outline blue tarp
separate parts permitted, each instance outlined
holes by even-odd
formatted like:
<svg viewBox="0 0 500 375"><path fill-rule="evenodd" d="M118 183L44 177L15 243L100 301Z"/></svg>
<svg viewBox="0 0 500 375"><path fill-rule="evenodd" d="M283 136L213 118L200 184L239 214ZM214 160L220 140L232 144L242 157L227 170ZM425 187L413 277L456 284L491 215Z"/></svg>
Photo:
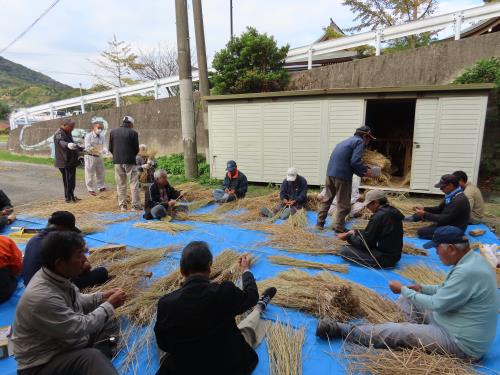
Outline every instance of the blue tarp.
<svg viewBox="0 0 500 375"><path fill-rule="evenodd" d="M258 245L267 238L265 233L242 228L236 225L188 222L194 229L173 235L163 232L132 227L139 219L109 225L101 232L86 236L88 247L99 246L105 243L125 244L130 247L145 249L162 247L174 244L186 244L194 239L208 242L215 256L226 248L251 253L258 258L252 269L257 281L271 277L290 267L271 264L267 259L267 255L287 255L300 259L330 263L342 264L346 263L339 257L332 255L312 255L291 253L281 250ZM296 327L305 327L306 335L303 351L303 373L315 375L345 373L345 365L340 358L341 348L341 339L328 343L317 339L314 334L317 321L315 317L296 311L275 306L269 306L264 315L265 319L289 322ZM341 276L366 286L392 299L397 297L390 293L387 286L388 280L399 280L407 284L409 281L391 271L371 270L350 264L349 273ZM21 282L13 298L0 306L0 326L12 324L16 305L24 289ZM496 372L500 372L500 325L491 351L480 364ZM164 276L178 266L179 253L172 253L164 260L151 268L153 279ZM158 365L157 353L155 349L150 353L141 353L138 374L154 374ZM429 257L407 255L403 255L398 267L423 262L443 268L435 252L431 249ZM257 350L259 362L254 374L270 374L265 340ZM14 358L0 360L0 374L14 375L17 368ZM496 236L484 226L470 226L467 230L479 228L487 230L486 234L473 240L492 245L499 242ZM44 226L45 220L26 217L22 217L14 225L35 228ZM405 241L420 245L425 241L406 237ZM309 224L313 224L316 218L314 212L308 212ZM214 207L210 206L197 211L199 213L210 212ZM131 342L142 336L142 332L138 332L130 338ZM124 356L120 356L114 361L118 369ZM146 366L148 355L152 356L151 367ZM319 271L305 270L311 274Z"/></svg>

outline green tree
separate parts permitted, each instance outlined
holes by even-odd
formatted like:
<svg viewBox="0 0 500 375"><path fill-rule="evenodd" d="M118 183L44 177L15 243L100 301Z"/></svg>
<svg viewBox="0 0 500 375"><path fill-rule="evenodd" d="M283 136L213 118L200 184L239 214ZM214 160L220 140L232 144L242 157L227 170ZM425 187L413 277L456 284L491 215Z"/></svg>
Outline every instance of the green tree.
<svg viewBox="0 0 500 375"><path fill-rule="evenodd" d="M344 0L343 5L349 6L351 11L357 16L353 19L360 22L348 30L351 31L375 30L381 27L383 28L393 26L399 24L423 19L434 13L437 8L438 0ZM402 38L396 43L407 48L414 48L418 46L419 35L414 35Z"/></svg>
<svg viewBox="0 0 500 375"><path fill-rule="evenodd" d="M500 89L500 58L497 57L493 57L489 59L478 60L471 68L467 68L461 75L454 80L454 83L458 84L479 83L495 83L497 88Z"/></svg>
<svg viewBox="0 0 500 375"><path fill-rule="evenodd" d="M10 112L10 109L6 102L0 101L0 119L7 119L8 116Z"/></svg>
<svg viewBox="0 0 500 375"><path fill-rule="evenodd" d="M214 94L227 94L274 91L282 90L289 81L288 72L284 69L285 59L290 46L278 47L274 38L265 34L261 34L254 28L248 27L244 33L228 42L225 48L216 53L211 66L217 71L211 77Z"/></svg>

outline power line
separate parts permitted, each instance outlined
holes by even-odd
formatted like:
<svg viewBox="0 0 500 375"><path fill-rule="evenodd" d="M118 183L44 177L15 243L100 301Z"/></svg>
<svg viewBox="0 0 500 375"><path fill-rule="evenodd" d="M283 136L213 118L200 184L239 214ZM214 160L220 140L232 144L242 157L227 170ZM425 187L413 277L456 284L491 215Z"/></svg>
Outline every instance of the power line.
<svg viewBox="0 0 500 375"><path fill-rule="evenodd" d="M43 13L20 34L11 42L6 46L2 49L0 50L0 54L2 54L9 48L18 41L32 29L42 18L60 2L60 0L55 0Z"/></svg>

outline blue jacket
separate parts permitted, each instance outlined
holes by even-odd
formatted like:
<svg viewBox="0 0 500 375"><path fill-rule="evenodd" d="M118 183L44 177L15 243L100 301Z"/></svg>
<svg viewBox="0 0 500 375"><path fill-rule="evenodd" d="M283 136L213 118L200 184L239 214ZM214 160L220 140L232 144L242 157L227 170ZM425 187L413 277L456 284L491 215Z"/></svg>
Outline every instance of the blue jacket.
<svg viewBox="0 0 500 375"><path fill-rule="evenodd" d="M340 180L351 181L353 174L355 174L361 177L366 173L367 167L363 165L362 159L364 148L363 137L355 135L338 143L331 154L327 169L327 176L342 179Z"/></svg>
<svg viewBox="0 0 500 375"><path fill-rule="evenodd" d="M306 179L298 174L296 181L287 181L285 178L280 189L280 199L282 200L286 199L290 200L294 200L301 205L305 205L307 198L307 193L308 187Z"/></svg>
<svg viewBox="0 0 500 375"><path fill-rule="evenodd" d="M41 249L41 244L44 238L49 234L50 230L44 229L42 231L30 239L26 245L24 255L22 269L22 275L25 287L37 271L42 267L42 263L40 251Z"/></svg>

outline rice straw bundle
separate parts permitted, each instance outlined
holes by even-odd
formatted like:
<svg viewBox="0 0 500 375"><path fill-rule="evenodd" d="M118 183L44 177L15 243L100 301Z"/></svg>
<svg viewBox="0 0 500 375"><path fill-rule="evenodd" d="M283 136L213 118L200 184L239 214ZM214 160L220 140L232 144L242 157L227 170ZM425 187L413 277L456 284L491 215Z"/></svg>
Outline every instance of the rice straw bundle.
<svg viewBox="0 0 500 375"><path fill-rule="evenodd" d="M291 252L311 254L337 254L339 248L342 244L339 240L310 232L302 228L294 227L284 224L280 225L266 224L249 224L246 228L263 231L269 233L270 237L267 241L257 244L257 246L268 246Z"/></svg>
<svg viewBox="0 0 500 375"><path fill-rule="evenodd" d="M403 246L402 253L412 255L428 256L428 254L427 250L418 248L414 245L409 243L404 243Z"/></svg>
<svg viewBox="0 0 500 375"><path fill-rule="evenodd" d="M271 375L302 375L302 349L305 337L305 330L302 326L300 329L295 329L289 324L277 323L268 323L267 338L267 344L270 372Z"/></svg>
<svg viewBox="0 0 500 375"><path fill-rule="evenodd" d="M346 274L348 272L348 266L341 264L331 264L315 262L307 261L285 256L268 256L267 258L274 264L284 265L307 268L327 270Z"/></svg>
<svg viewBox="0 0 500 375"><path fill-rule="evenodd" d="M231 216L231 218L241 222L245 222L257 220L261 218L261 208L268 208L271 212L275 206L280 202L279 191L274 191L270 193L262 196L250 198L245 198L237 200L236 209L246 209L246 211Z"/></svg>
<svg viewBox="0 0 500 375"><path fill-rule="evenodd" d="M204 198L206 199L202 199L194 201L188 205L188 208L190 212L192 212L199 209L204 207L214 202L213 198Z"/></svg>
<svg viewBox="0 0 500 375"><path fill-rule="evenodd" d="M194 228L189 225L169 222L171 221L161 220L163 221L143 222L134 224L134 227L136 227L153 230L167 232L171 234L175 234L181 231L188 231Z"/></svg>
<svg viewBox="0 0 500 375"><path fill-rule="evenodd" d="M414 214L413 208L417 206L426 207L430 207L435 206L439 204L439 200L434 198L425 198L421 197L415 198L411 197L409 193L405 192L406 193L397 192L399 193L387 193L391 205L401 211L405 216Z"/></svg>
<svg viewBox="0 0 500 375"><path fill-rule="evenodd" d="M89 250L90 255L87 258L91 265L97 265L101 266L105 264L122 258L128 255L125 245L105 245L107 246L96 247Z"/></svg>
<svg viewBox="0 0 500 375"><path fill-rule="evenodd" d="M379 177L369 178L363 178L363 183L370 185L383 185L387 186L391 179L391 162L389 158L375 150L370 150L366 149L363 154L363 162L365 165L376 166L381 168L381 174Z"/></svg>
<svg viewBox="0 0 500 375"><path fill-rule="evenodd" d="M356 349L351 349L352 352L341 355L347 360L347 373L352 374L395 375L407 374L416 375L472 375L476 373L470 364L448 354L429 353L423 348L419 347L415 348L407 348L397 351L389 349L376 349L360 347L356 346Z"/></svg>
<svg viewBox="0 0 500 375"><path fill-rule="evenodd" d="M201 201L210 199L212 201L212 190L206 188L199 184L195 182L190 182L182 184L176 186L176 190L182 191L183 199L189 202Z"/></svg>
<svg viewBox="0 0 500 375"><path fill-rule="evenodd" d="M326 271L314 275L295 269L291 269L280 273L276 277L259 282L259 291L272 286L276 287L279 291L273 299L273 303L280 306L292 308L307 312L319 317L328 317L335 320L346 321L362 317L373 323L394 322L399 322L403 321L402 313L395 303L384 298L370 289L356 283L338 277Z"/></svg>
<svg viewBox="0 0 500 375"><path fill-rule="evenodd" d="M130 323L127 329L128 333L124 339L126 340L115 357L116 358L121 352L125 353L125 357L120 366L121 373L125 374L132 372L133 374L142 373L150 369L152 365L154 353L157 353L156 340L154 330L155 323L153 319L141 332L136 332L135 338L131 341L133 331L137 331L140 328ZM144 350L146 353L146 362L145 364L141 354Z"/></svg>
<svg viewBox="0 0 500 375"><path fill-rule="evenodd" d="M412 222L403 221L403 227L404 235L410 237L416 237L418 229L431 225L431 223L429 222L424 221Z"/></svg>
<svg viewBox="0 0 500 375"><path fill-rule="evenodd" d="M304 209L300 209L295 212L295 214L289 216L288 221L287 219L287 224L292 226L293 227L302 227L300 228L306 227L308 223L307 218L306 210Z"/></svg>
<svg viewBox="0 0 500 375"><path fill-rule="evenodd" d="M224 281L230 281L235 282L242 277L242 271L239 265L239 260L242 255L248 255L251 266L254 260L249 254L242 254L233 250L227 249L223 251L215 258L211 268L211 273L210 278L212 281L220 283Z"/></svg>
<svg viewBox="0 0 500 375"><path fill-rule="evenodd" d="M195 214L183 212L176 212L175 214L175 218L176 220L187 221L208 222L212 222L213 223L218 222L222 219L221 218L220 216L208 213L204 214Z"/></svg>
<svg viewBox="0 0 500 375"><path fill-rule="evenodd" d="M320 201L318 198L318 193L311 193L307 195L307 203L306 201L305 209L309 211L318 211L320 207L321 202Z"/></svg>
<svg viewBox="0 0 500 375"><path fill-rule="evenodd" d="M432 268L423 263L420 263L416 265L406 266L400 270L396 270L395 272L400 275L419 284L426 285L435 285L440 284L444 281L446 277L446 273L442 270L438 268Z"/></svg>

